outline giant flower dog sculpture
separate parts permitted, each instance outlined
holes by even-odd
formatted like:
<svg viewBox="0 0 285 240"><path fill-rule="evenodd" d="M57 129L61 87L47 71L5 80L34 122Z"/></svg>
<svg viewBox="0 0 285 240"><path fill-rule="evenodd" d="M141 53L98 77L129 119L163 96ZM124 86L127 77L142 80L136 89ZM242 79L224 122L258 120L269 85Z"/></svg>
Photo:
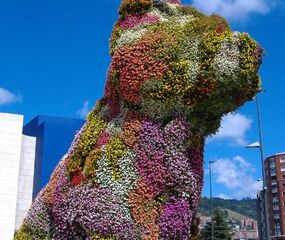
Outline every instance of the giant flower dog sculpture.
<svg viewBox="0 0 285 240"><path fill-rule="evenodd" d="M125 239L130 240L143 239L184 240L191 239L191 226L197 210L203 184L203 153L205 138L216 132L219 127L222 116L237 109L247 101L253 99L260 87L258 70L262 60L263 52L260 46L245 33L231 32L227 23L222 17L215 15L207 16L188 6L182 6L179 0L123 0L119 10L119 19L114 27L110 42L110 50L112 59L108 73L104 97L98 101L94 109L89 115L86 123L76 136L69 151L60 161L46 187L39 193L14 239L45 239L66 240Z"/></svg>

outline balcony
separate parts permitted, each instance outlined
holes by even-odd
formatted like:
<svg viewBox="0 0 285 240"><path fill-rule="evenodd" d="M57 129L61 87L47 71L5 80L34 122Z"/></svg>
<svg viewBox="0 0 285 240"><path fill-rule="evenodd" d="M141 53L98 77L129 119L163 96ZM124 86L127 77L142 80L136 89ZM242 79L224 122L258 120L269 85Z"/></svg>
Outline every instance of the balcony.
<svg viewBox="0 0 285 240"><path fill-rule="evenodd" d="M272 180L271 183L272 185L276 185L277 184L277 180Z"/></svg>
<svg viewBox="0 0 285 240"><path fill-rule="evenodd" d="M276 176L276 172L274 171L273 173L272 171L270 175L272 176Z"/></svg>
<svg viewBox="0 0 285 240"><path fill-rule="evenodd" d="M280 218L279 214L275 214L274 217L274 219L280 219Z"/></svg>
<svg viewBox="0 0 285 240"><path fill-rule="evenodd" d="M273 210L275 211L279 211L279 206L273 206Z"/></svg>
<svg viewBox="0 0 285 240"><path fill-rule="evenodd" d="M278 198L273 198L273 202L278 202Z"/></svg>

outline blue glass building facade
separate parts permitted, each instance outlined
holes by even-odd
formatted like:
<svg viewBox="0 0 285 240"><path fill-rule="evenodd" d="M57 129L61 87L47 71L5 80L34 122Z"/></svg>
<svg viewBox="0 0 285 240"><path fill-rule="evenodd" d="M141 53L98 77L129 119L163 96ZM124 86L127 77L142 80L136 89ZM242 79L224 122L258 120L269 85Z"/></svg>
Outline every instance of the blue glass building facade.
<svg viewBox="0 0 285 240"><path fill-rule="evenodd" d="M50 176L61 157L66 154L75 135L78 130L82 127L85 122L84 120L69 118L46 116L39 115L26 124L23 129L23 135L33 136L37 138L36 142L36 146L35 169L34 178L33 197L35 197L40 190L46 185L49 180Z"/></svg>

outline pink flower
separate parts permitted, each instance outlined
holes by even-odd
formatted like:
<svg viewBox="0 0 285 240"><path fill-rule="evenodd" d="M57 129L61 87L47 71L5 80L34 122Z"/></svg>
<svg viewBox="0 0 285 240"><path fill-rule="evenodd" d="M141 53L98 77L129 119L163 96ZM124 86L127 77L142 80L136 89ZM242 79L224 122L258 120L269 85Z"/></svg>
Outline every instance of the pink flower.
<svg viewBox="0 0 285 240"><path fill-rule="evenodd" d="M126 29L134 27L138 25L145 24L153 24L158 22L159 21L159 17L158 16L148 15L150 14L147 14L143 15L134 15L130 16L124 20L119 23L119 26L124 29Z"/></svg>

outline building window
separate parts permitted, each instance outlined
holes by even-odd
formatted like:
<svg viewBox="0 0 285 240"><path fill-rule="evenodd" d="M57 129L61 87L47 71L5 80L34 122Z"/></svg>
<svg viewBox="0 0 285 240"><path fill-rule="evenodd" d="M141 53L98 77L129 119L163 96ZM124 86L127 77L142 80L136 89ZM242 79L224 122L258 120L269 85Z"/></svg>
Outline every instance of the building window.
<svg viewBox="0 0 285 240"><path fill-rule="evenodd" d="M282 196L285 196L285 192L281 193L284 195Z"/></svg>
<svg viewBox="0 0 285 240"><path fill-rule="evenodd" d="M282 186L283 189L285 189L285 183L283 183Z"/></svg>
<svg viewBox="0 0 285 240"><path fill-rule="evenodd" d="M285 175L282 175L282 179L285 179Z"/></svg>
<svg viewBox="0 0 285 240"><path fill-rule="evenodd" d="M285 171L285 166L281 166L281 171Z"/></svg>
<svg viewBox="0 0 285 240"><path fill-rule="evenodd" d="M274 215L279 215L279 211L277 210L275 210L273 211Z"/></svg>
<svg viewBox="0 0 285 240"><path fill-rule="evenodd" d="M280 163L285 163L285 157L281 157L280 159Z"/></svg>
<svg viewBox="0 0 285 240"><path fill-rule="evenodd" d="M277 219L273 221L275 222L275 223L280 225L280 219Z"/></svg>

